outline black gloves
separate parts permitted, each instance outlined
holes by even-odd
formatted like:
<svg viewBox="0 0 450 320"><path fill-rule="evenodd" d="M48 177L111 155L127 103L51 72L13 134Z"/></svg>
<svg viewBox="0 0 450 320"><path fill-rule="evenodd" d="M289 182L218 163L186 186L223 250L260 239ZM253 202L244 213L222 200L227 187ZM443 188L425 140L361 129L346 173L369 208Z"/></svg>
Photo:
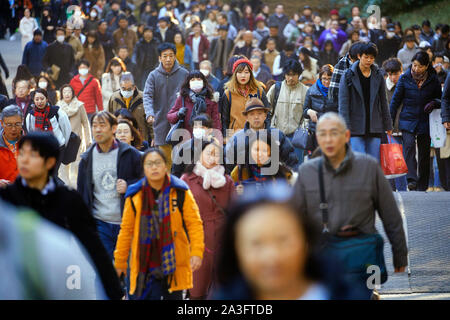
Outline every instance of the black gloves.
<svg viewBox="0 0 450 320"><path fill-rule="evenodd" d="M185 117L187 113L187 109L186 107L182 107L177 113L177 117L180 119L184 118Z"/></svg>

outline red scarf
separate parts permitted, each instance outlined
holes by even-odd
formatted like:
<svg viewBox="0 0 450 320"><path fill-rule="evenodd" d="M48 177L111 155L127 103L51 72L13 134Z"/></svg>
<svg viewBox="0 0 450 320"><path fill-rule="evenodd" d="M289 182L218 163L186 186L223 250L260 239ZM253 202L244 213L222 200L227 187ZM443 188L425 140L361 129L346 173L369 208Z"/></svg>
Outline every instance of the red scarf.
<svg viewBox="0 0 450 320"><path fill-rule="evenodd" d="M35 118L35 129L38 131L52 131L52 126L50 122L49 116L50 110L50 105L48 102L45 107L42 109L37 108L34 104L33 113L33 114Z"/></svg>

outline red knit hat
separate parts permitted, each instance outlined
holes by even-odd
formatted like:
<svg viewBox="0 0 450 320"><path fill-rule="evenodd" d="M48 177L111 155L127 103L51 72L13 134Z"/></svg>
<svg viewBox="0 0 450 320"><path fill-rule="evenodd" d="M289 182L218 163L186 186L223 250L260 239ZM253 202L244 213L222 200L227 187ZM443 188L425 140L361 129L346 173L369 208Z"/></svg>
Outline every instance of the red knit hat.
<svg viewBox="0 0 450 320"><path fill-rule="evenodd" d="M247 64L249 67L251 72L253 69L253 65L249 60L245 58L240 58L242 59L238 59L233 65L232 73L234 73L236 68L237 68L237 66L243 63Z"/></svg>

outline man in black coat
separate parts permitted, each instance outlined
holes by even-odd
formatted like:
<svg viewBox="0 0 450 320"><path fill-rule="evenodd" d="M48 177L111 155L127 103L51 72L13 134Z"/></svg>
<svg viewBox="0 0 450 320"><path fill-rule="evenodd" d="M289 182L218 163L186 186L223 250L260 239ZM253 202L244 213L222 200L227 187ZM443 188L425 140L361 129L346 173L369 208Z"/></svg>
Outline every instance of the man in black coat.
<svg viewBox="0 0 450 320"><path fill-rule="evenodd" d="M71 231L85 247L98 271L105 290L110 299L122 299L123 293L117 275L111 261L98 236L93 217L80 196L75 190L70 189L52 177L59 154L59 143L52 133L32 132L22 138L18 143L19 155L17 160L19 175L15 182L4 189L0 189L0 198L16 206L28 207L36 211L43 217L61 227Z"/></svg>
<svg viewBox="0 0 450 320"><path fill-rule="evenodd" d="M159 63L159 54L157 48L159 44L159 40L154 38L153 28L149 27L144 28L143 36L136 45L135 49L133 54L132 61L135 65L140 67L135 69L136 84L140 90L143 90L145 86L145 82L147 78L149 73L157 67Z"/></svg>
<svg viewBox="0 0 450 320"><path fill-rule="evenodd" d="M43 59L42 63L45 70L49 71L49 74L54 74L55 66L60 69L59 74L57 78L54 82L55 86L59 89L63 85L69 83L73 76L73 72L75 64L74 55L74 51L71 45L65 42L65 32L63 28L57 28L56 33L56 39L53 43L49 45Z"/></svg>

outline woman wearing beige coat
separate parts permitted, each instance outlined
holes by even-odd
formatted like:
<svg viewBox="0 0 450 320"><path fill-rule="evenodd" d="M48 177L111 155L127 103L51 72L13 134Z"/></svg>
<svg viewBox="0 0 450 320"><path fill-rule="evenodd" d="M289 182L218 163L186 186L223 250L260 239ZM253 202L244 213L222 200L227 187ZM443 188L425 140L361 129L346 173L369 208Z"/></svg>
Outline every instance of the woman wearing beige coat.
<svg viewBox="0 0 450 320"><path fill-rule="evenodd" d="M78 100L74 93L73 88L67 84L61 87L60 92L61 100L58 101L56 105L60 107L65 112L69 118L72 130L75 133L80 137L81 141L80 147L75 161L67 165L62 164L58 173L59 177L68 185L76 189L78 169L80 160L80 156L88 147L92 142L91 130L87 114L84 107L84 103Z"/></svg>

